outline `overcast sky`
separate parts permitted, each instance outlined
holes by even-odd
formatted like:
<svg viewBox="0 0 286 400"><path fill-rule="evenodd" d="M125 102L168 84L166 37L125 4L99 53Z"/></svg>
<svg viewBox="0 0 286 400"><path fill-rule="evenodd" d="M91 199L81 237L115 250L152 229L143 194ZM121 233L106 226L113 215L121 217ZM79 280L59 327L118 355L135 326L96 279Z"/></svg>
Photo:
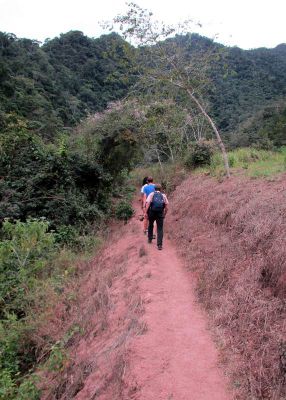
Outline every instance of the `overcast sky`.
<svg viewBox="0 0 286 400"><path fill-rule="evenodd" d="M286 43L286 0L172 0L132 0L137 4L152 11L157 18L168 23L176 23L189 18L197 20L203 24L202 30L198 32L210 38L217 34L217 41L226 45L234 46L235 45L245 49L261 47L274 47L281 43ZM116 15L127 9L125 0L0 0L0 31L13 33L18 36L43 41L47 38L52 38L70 30L79 30L90 37L98 37L104 33L98 22L104 20L110 20Z"/></svg>

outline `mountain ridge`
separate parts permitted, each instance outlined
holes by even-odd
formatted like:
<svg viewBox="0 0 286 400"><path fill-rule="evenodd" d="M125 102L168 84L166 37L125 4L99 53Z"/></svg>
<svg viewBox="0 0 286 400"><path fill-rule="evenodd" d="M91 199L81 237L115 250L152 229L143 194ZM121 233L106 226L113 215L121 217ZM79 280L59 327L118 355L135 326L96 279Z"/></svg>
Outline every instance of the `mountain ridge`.
<svg viewBox="0 0 286 400"><path fill-rule="evenodd" d="M28 126L49 141L59 132L75 125L88 114L103 110L109 102L118 100L126 96L136 79L133 53L138 51L115 33L103 35L99 38L90 38L79 31L71 31L46 41L41 45L36 41L28 39L19 39L13 34L0 33L0 127L6 127L12 115L23 118L28 122ZM235 132L241 124L264 108L278 101L284 101L286 94L286 44L282 43L271 49L263 48L244 50L237 47L229 47L197 34L192 34L191 39L194 44L202 48L209 46L224 49L223 61L215 63L211 75L213 86L207 96L210 106L210 112L221 131L227 134ZM188 43L188 36L180 36L173 39L179 43Z"/></svg>

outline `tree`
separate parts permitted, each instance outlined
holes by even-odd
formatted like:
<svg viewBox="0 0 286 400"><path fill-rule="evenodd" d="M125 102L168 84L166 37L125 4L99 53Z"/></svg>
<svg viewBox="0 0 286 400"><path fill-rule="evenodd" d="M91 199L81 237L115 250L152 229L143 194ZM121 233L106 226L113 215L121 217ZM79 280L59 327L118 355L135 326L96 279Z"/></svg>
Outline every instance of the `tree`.
<svg viewBox="0 0 286 400"><path fill-rule="evenodd" d="M140 109L144 116L144 118L141 124L139 134L142 150L145 160L149 161L156 159L162 168L162 161L170 160L172 162L182 158L185 154L186 149L191 141L191 137L187 120L188 115L187 111L171 100L167 99L168 100L153 101L149 99L145 104L140 104L141 108Z"/></svg>
<svg viewBox="0 0 286 400"><path fill-rule="evenodd" d="M181 38L188 43L179 44L177 40L169 36L180 33L181 34L189 31L190 25L194 21L188 21L175 27L164 24L153 20L153 16L151 12L141 8L136 3L128 3L129 9L125 15L119 15L113 19L114 25L110 26L112 30L114 26L118 26L124 38L130 40L142 50L138 54L141 71L141 79L137 86L144 84L145 88L160 85L161 89L174 96L187 96L192 107L196 107L208 122L215 136L223 156L224 164L227 177L229 177L230 173L227 154L221 137L215 123L209 114L203 100L203 93L207 85L210 83L207 77L207 71L212 61L220 55L217 51L206 40L206 46L201 48L196 48L196 52L191 52L192 56L189 57L191 49L187 47L193 44L191 35L189 33Z"/></svg>

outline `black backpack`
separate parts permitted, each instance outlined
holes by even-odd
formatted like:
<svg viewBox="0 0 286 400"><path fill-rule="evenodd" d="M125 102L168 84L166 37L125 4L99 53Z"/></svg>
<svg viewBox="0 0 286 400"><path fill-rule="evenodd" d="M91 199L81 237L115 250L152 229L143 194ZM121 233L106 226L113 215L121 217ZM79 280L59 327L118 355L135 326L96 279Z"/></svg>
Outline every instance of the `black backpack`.
<svg viewBox="0 0 286 400"><path fill-rule="evenodd" d="M153 198L151 203L150 206L150 207L152 211L161 212L164 210L165 206L164 198L162 193L158 192L154 192Z"/></svg>

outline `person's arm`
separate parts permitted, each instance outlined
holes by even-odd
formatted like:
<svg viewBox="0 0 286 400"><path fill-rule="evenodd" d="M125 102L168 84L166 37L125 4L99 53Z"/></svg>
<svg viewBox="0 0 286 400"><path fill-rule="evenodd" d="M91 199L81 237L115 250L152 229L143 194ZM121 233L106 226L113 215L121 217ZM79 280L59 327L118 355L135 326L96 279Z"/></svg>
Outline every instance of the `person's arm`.
<svg viewBox="0 0 286 400"><path fill-rule="evenodd" d="M140 198L141 202L141 207L144 212L144 210L146 200L146 196L144 192L141 192L141 200Z"/></svg>
<svg viewBox="0 0 286 400"><path fill-rule="evenodd" d="M142 206L143 212L146 212L146 209L147 197L145 193L143 193L142 202Z"/></svg>
<svg viewBox="0 0 286 400"><path fill-rule="evenodd" d="M143 210L144 206L144 194L145 196L144 192L144 188L145 186L144 184L141 188L140 193L140 197L139 201L141 202L141 207Z"/></svg>
<svg viewBox="0 0 286 400"><path fill-rule="evenodd" d="M146 200L145 205L145 212L147 213L153 198L154 192L150 193Z"/></svg>
<svg viewBox="0 0 286 400"><path fill-rule="evenodd" d="M168 207L169 203L167 198L166 195L162 195L164 196L164 201L165 205L164 210L164 215L165 217L168 211Z"/></svg>

